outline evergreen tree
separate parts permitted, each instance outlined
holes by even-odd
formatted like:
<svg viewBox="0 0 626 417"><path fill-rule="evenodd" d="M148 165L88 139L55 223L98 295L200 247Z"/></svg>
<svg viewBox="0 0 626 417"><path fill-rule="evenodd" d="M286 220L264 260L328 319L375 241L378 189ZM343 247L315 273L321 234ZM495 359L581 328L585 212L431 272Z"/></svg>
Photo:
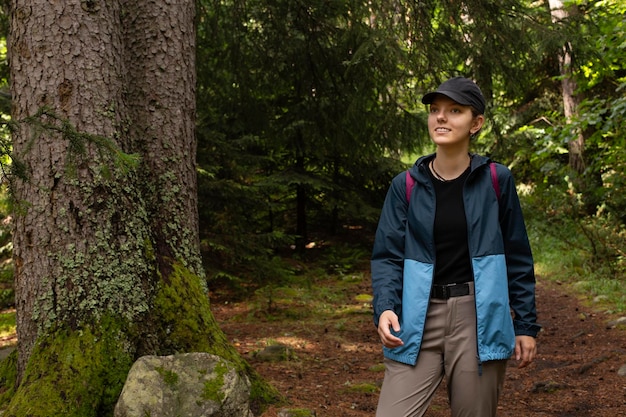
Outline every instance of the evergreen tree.
<svg viewBox="0 0 626 417"><path fill-rule="evenodd" d="M203 351L217 354L232 361L252 378L255 395L274 394L239 356L218 327L210 311L199 248L196 180L195 125L195 9L193 1L158 1L129 4L88 2L45 3L13 1L10 40L11 91L13 99L13 175L11 179L16 202L14 240L18 351L16 391L5 414L17 416L82 416L111 415L130 366L137 357L148 354L165 355L178 352Z"/></svg>

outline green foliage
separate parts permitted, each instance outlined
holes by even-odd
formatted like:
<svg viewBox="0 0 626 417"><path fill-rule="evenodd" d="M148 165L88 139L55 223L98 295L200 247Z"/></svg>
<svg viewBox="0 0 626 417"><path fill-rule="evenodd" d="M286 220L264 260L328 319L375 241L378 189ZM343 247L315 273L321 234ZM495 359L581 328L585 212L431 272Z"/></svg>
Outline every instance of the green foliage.
<svg viewBox="0 0 626 417"><path fill-rule="evenodd" d="M618 276L625 271L624 257L626 246L626 237L623 220L608 211L605 204L598 206L596 212L588 214L588 202L581 193L574 192L574 183L563 181L563 184L537 187L526 200L529 204L526 211L527 217L546 223L544 232L556 237L569 246L583 251L585 258L597 268L601 267L605 271L612 271L611 275Z"/></svg>
<svg viewBox="0 0 626 417"><path fill-rule="evenodd" d="M328 271L343 275L349 273L358 267L362 267L365 259L366 261L369 257L369 248L365 249L366 248L338 244L330 245L326 251L325 256Z"/></svg>
<svg viewBox="0 0 626 417"><path fill-rule="evenodd" d="M398 162L393 167L386 161L389 149L414 147L420 140L416 133L422 122L412 114L410 105L402 101L398 80L407 73L397 63L403 52L393 34L367 24L372 11L363 5L344 1L303 3L275 0L271 2L231 2L201 3L201 17L198 30L199 78L198 99L199 119L200 211L207 258L218 260L217 272L229 276L239 275L231 265L246 266L248 253L256 259L271 259L276 251L291 244L303 245L308 242L310 225L334 233L347 221L375 221L387 183L379 178L389 178L402 168Z"/></svg>
<svg viewBox="0 0 626 417"><path fill-rule="evenodd" d="M516 177L526 182L561 181L567 161L567 144L574 129L562 129L558 57L567 41L577 50L576 73L590 82L581 82L582 90L605 90L622 68L623 45L613 42L623 34L623 10L613 0L575 5L580 10L565 21L553 22L548 9L536 3L510 0L497 4L484 0L459 4L433 1L365 4L345 1L294 2L279 0L268 2L200 1L198 49L198 113L200 211L204 252L211 278L223 277L238 285L262 276L265 281L286 271L274 258L295 243L301 256L303 246L315 235L338 233L345 224L375 224L390 179L405 166L401 161L425 148L424 114L418 97L450 75L475 77L489 101L489 123L474 148L514 167ZM584 196L589 207L604 197ZM597 188L590 179L588 189ZM250 271L263 270L255 276Z"/></svg>
<svg viewBox="0 0 626 417"><path fill-rule="evenodd" d="M568 40L573 41L572 48L575 53L572 67L578 85L581 92L588 92L597 97L599 92L606 91L611 96L616 85L616 78L624 82L626 64L623 57L626 50L626 15L626 5L623 1L607 0L584 2L577 0L569 0L564 3L574 11L560 27L565 30Z"/></svg>
<svg viewBox="0 0 626 417"><path fill-rule="evenodd" d="M244 316L237 320L257 320L260 316L265 320L305 320L317 317L321 321L335 322L336 327L342 327L348 315L357 314L371 314L371 294L358 293L364 288L356 289L369 279L362 271L368 269L368 256L364 251L357 249L350 251L341 244L336 248L329 244L315 249L316 253L309 255L307 262L302 262L301 270L282 282L259 285L256 291L245 298L249 304L249 309ZM352 264L349 271L335 268L335 264L344 265ZM346 255L346 259L339 257L342 253Z"/></svg>
<svg viewBox="0 0 626 417"><path fill-rule="evenodd" d="M572 247L578 248L596 274L617 279L625 272L624 257L626 246L624 230L626 222L626 198L623 191L626 184L626 156L624 152L626 125L626 101L622 93L626 86L623 82L610 96L584 100L580 105L578 115L570 119L568 123L560 122L554 125L534 126L524 126L519 129L515 136L528 138L529 149L519 151L517 155L520 161L525 160L526 179L533 183L531 214L547 218L551 226L546 231ZM568 143L576 138L578 132L585 132L586 139L585 156L588 165L582 174L575 173L568 167Z"/></svg>
<svg viewBox="0 0 626 417"><path fill-rule="evenodd" d="M621 310L625 300L611 293L611 288L623 288L625 241L626 201L624 194L626 172L624 148L626 103L624 93L626 86L626 23L624 2L610 1L578 2L572 1L565 4L569 13L566 18L556 23L559 29L546 43L545 54L552 50L554 58L558 57L564 44L572 51L571 76L578 88L575 99L578 103L575 114L565 119L560 88L560 72L549 72L528 86L534 94L523 96L524 100L515 105L514 112L500 105L495 111L496 125L508 140L492 148L497 159L510 165L518 181L528 193L526 216L558 250L552 262L559 267L549 273L571 282L587 282L582 287L595 287L594 294L602 293ZM582 136L584 143L583 156L585 165L583 173L570 169L570 144ZM551 251L541 244L542 250ZM537 68L549 70L549 66Z"/></svg>
<svg viewBox="0 0 626 417"><path fill-rule="evenodd" d="M16 321L15 312L5 312L0 314L0 337L4 337L15 334L16 328Z"/></svg>
<svg viewBox="0 0 626 417"><path fill-rule="evenodd" d="M14 298L14 290L13 283L14 279L13 268L13 264L11 260L13 248L11 229L11 218L10 214L11 206L11 200L8 195L8 187L4 186L0 188L0 309L5 309L13 307L15 303Z"/></svg>
<svg viewBox="0 0 626 417"><path fill-rule="evenodd" d="M69 121L57 115L49 108L42 107L33 115L13 123L13 128L19 129L21 124L28 124L32 130L31 145L43 133L59 133L63 139L68 140L68 147L66 163L67 172L71 174L75 172L77 166L87 158L87 147L93 144L101 162L100 173L103 177L108 179L112 178L111 168L117 169L123 175L137 168L139 164L139 154L127 154L122 151L112 138L105 137L78 131ZM17 168L13 172L24 180L25 169L21 168L19 160L12 156L13 165Z"/></svg>
<svg viewBox="0 0 626 417"><path fill-rule="evenodd" d="M626 282L623 277L626 270L624 251L626 244L624 227L615 223L608 223L602 215L589 218L566 215L557 210L550 211L547 217L540 211L542 207L534 204L543 203L536 197L524 199L527 224L535 261L535 269L540 278L559 281L571 285L579 293L589 300L601 300L604 309L620 313L626 312Z"/></svg>

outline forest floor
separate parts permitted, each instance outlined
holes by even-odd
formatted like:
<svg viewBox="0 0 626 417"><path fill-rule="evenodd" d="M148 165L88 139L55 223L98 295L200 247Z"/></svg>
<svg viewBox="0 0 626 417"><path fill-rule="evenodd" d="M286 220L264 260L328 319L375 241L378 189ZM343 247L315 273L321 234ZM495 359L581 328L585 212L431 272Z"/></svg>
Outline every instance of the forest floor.
<svg viewBox="0 0 626 417"><path fill-rule="evenodd" d="M295 410L308 409L317 417L354 417L374 415L383 374L381 346L372 323L369 278L365 271L355 275L315 282L304 288L276 288L270 293L257 293L255 301L244 300L235 303L225 290L215 289L212 295L212 309L224 332L259 373L285 396L287 403L267 409L261 417L285 417L296 415ZM537 285L537 304L539 319L543 329L538 340L538 358L531 366L519 370L511 359L499 407L499 417L581 416L590 417L611 417L626 416L626 376L618 376L618 370L626 364L626 329L608 326L609 321L618 318L576 296L566 285L539 278ZM426 417L450 416L444 382L439 388ZM278 361L266 360L264 353L267 346L284 347L286 354Z"/></svg>
<svg viewBox="0 0 626 417"><path fill-rule="evenodd" d="M212 310L221 327L233 344L252 366L283 395L286 403L270 407L260 417L353 417L374 416L384 370L380 343L372 322L371 293L368 268L362 267L343 274L321 272L315 275L323 278L291 282L271 289L261 289L247 296L224 285L211 285ZM538 357L531 366L519 370L511 359L499 405L499 417L626 417L626 376L620 376L617 371L626 365L626 325L610 326L619 316L575 293L570 286L539 277L537 281L537 311L543 329L538 339ZM439 388L426 417L450 417L444 381ZM16 343L15 333L0 336L0 358ZM279 351L278 360L268 353Z"/></svg>

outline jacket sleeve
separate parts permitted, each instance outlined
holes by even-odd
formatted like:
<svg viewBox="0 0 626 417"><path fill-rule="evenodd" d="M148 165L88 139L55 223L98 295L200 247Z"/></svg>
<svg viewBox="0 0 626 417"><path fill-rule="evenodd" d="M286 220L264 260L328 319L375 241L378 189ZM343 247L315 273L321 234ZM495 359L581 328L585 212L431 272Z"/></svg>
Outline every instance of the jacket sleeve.
<svg viewBox="0 0 626 417"><path fill-rule="evenodd" d="M500 225L503 236L509 286L509 292L510 306L513 312L515 335L527 335L536 337L541 327L537 322L535 294L535 286L534 263L519 199L512 174L506 167L498 165L498 181L501 189L500 212Z"/></svg>
<svg viewBox="0 0 626 417"><path fill-rule="evenodd" d="M378 327L378 321L381 313L387 310L392 310L400 315L401 306L403 274L404 265L405 235L408 204L406 200L406 178L404 172L394 178L387 193L377 228L371 259L371 271L373 295L374 323Z"/></svg>

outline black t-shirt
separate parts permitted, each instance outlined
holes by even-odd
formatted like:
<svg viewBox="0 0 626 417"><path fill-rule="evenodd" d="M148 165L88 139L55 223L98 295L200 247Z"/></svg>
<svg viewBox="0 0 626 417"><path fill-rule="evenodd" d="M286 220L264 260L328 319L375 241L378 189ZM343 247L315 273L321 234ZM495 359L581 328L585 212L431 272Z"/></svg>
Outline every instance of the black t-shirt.
<svg viewBox="0 0 626 417"><path fill-rule="evenodd" d="M434 230L434 235L436 255L434 280L434 284L443 285L473 281L472 267L470 261L466 219L463 201L463 186L470 172L469 166L466 171L455 179L448 181L439 180L428 170L433 181L436 195L436 208Z"/></svg>

